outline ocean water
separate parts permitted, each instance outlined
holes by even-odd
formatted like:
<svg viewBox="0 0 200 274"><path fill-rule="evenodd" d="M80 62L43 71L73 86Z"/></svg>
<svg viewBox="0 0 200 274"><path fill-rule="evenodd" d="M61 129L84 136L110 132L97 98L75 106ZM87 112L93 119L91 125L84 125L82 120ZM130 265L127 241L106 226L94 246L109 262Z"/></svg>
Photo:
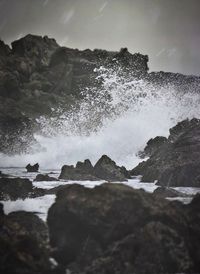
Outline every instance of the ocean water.
<svg viewBox="0 0 200 274"><path fill-rule="evenodd" d="M40 218L46 221L48 210L55 200L55 195L43 195L45 196L34 198L27 198L23 200L19 199L15 201L0 201L4 206L5 214L15 211L23 210L36 213ZM100 181L68 181L64 180L56 181L49 181L35 182L33 181L38 173L27 173L24 168L0 168L2 172L12 178L15 177L27 178L32 181L34 186L39 188L50 189L62 185L72 184L76 183L84 186L85 187L92 188L106 182L102 180ZM137 176L124 182L119 182L129 186L135 189L142 189L147 192L152 193L158 186L155 185L155 183L141 182L141 176ZM195 194L200 192L200 188L182 187L178 188L173 188L179 191L188 195L188 197L184 197L168 198L170 200L178 200L186 204L190 202ZM59 174L60 174L60 170L56 169L52 170L40 170L41 174L51 173L48 175L58 178Z"/></svg>
<svg viewBox="0 0 200 274"><path fill-rule="evenodd" d="M191 89L182 92L175 90L173 86L169 84L167 88L159 87L148 83L142 80L129 79L120 69L114 70L107 69L102 67L97 72L97 78L103 79L103 84L101 88L87 88L81 92L86 96L78 106L74 106L70 112L64 112L60 109L54 109L52 117L40 117L38 120L42 128L42 132L35 134L35 138L43 149L32 148L34 152L30 154L23 154L12 156L0 154L0 167L24 167L29 163L33 164L38 162L43 169L60 169L63 164L74 164L79 161L90 159L93 164L105 153L119 164L131 169L141 161L137 156L138 151L144 148L147 141L151 138L159 135L165 136L169 136L169 129L183 119L196 117L200 119L200 94Z"/></svg>
<svg viewBox="0 0 200 274"><path fill-rule="evenodd" d="M186 118L200 118L200 93L196 93L191 89L182 92L178 91L169 83L167 88L156 86L142 80L130 79L123 72L120 68L111 70L101 67L97 72L98 78L104 79L101 88L87 88L81 92L86 96L79 104L74 106L71 111L65 112L61 109L52 109L53 117L41 117L37 120L41 125L42 131L35 134L35 138L40 145L41 149L32 148L33 153L29 154L23 154L11 156L0 154L0 169L9 176L29 178L31 180L35 179L36 174L32 173L26 173L24 167L29 163L34 164L38 162L40 166L40 172L43 173L53 172L52 176L57 177L63 164L74 164L78 161L82 161L89 158L93 164L104 154L108 155L119 165L124 165L127 169L131 169L137 165L141 160L138 156L138 152L144 148L147 141L151 138L158 136L168 136L170 128ZM16 210L28 210L36 212L41 218L46 219L47 210L54 201L55 195L47 195L41 198L20 200L14 202L8 201L4 203L6 213ZM141 183L139 177L129 180L123 183L138 189L142 188L152 193L156 188L155 184L149 183ZM34 182L35 186L49 189L58 185L73 183L72 181L56 181L54 182ZM102 183L103 181L92 182L88 181L79 181L78 183L88 187L93 187ZM199 191L198 189L182 188L178 190L192 195ZM191 200L190 196L188 199L180 199L187 204Z"/></svg>

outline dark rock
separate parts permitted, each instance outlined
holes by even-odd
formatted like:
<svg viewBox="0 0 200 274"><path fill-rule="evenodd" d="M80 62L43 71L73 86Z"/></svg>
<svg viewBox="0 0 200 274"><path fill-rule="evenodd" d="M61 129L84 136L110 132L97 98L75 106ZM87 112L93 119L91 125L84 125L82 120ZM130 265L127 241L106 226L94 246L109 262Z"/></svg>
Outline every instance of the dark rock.
<svg viewBox="0 0 200 274"><path fill-rule="evenodd" d="M98 180L119 181L126 181L127 178L130 178L129 172L127 171L125 167L118 167L115 162L111 160L108 156L104 155L97 161L97 162L94 167L93 167L91 163L88 159L83 162L77 162L76 167L66 165L62 167L61 173L59 177L59 179L72 180Z"/></svg>
<svg viewBox="0 0 200 274"><path fill-rule="evenodd" d="M163 198L172 197L187 197L188 195L183 193L171 188L163 187L158 187L158 188L154 190L153 194L156 196Z"/></svg>
<svg viewBox="0 0 200 274"><path fill-rule="evenodd" d="M169 139L170 142L174 142L180 138L183 134L189 131L194 129L195 128L200 126L200 121L198 119L194 118L191 120L189 120L187 119L181 122L180 122L175 126L169 130L170 134Z"/></svg>
<svg viewBox="0 0 200 274"><path fill-rule="evenodd" d="M94 167L94 172L97 177L100 178L104 180L113 181L126 181L127 179L126 175L129 173L126 173L126 170L123 166L122 168L116 165L116 163L110 159L107 155L103 155L97 162Z"/></svg>
<svg viewBox="0 0 200 274"><path fill-rule="evenodd" d="M59 179L72 180L99 180L99 178L95 176L92 164L91 163L89 160L85 160L84 162L77 162L76 167L72 166L64 165L61 170L61 175L60 173Z"/></svg>
<svg viewBox="0 0 200 274"><path fill-rule="evenodd" d="M1 39L0 41L0 56L9 56L11 52L11 50L8 45L6 45Z"/></svg>
<svg viewBox="0 0 200 274"><path fill-rule="evenodd" d="M15 200L20 198L23 199L27 198L28 196L33 190L32 182L28 179L16 178L0 178L0 186L1 200Z"/></svg>
<svg viewBox="0 0 200 274"><path fill-rule="evenodd" d="M176 166L165 169L160 176L157 185L166 186L173 186L180 187L178 186L186 187L190 186L191 187L200 187L200 175L199 164L193 163L184 164L180 166Z"/></svg>
<svg viewBox="0 0 200 274"><path fill-rule="evenodd" d="M22 212L13 212L0 218L0 272L4 274L22 274L20 273L28 274L32 274L39 273L37 274L58 273L53 268L50 262L50 251L47 239L48 231L46 226L43 221L36 216L32 213Z"/></svg>
<svg viewBox="0 0 200 274"><path fill-rule="evenodd" d="M191 204L186 206L178 202L169 202L166 200L147 193L141 190L136 190L124 185L111 183L106 183L93 189L89 189L79 185L69 185L57 193L56 201L49 210L48 215L48 221L51 244L55 251L54 256L57 260L71 271L77 273L115 273L124 273L128 274L135 273L153 273L157 274L178 273L199 273L200 269L199 258L199 244L200 230L198 225L200 220L198 212L199 201L199 197L195 198Z"/></svg>
<svg viewBox="0 0 200 274"><path fill-rule="evenodd" d="M191 203L187 206L185 208L188 220L189 225L188 227L189 237L189 241L187 241L188 247L190 251L190 253L193 259L196 266L196 267L194 272L198 273L200 268L200 254L199 250L200 234L200 217L198 211L199 213L200 199L200 194L196 194Z"/></svg>
<svg viewBox="0 0 200 274"><path fill-rule="evenodd" d="M46 193L46 189L41 188L33 187L32 192L28 194L28 198L34 198L44 196Z"/></svg>
<svg viewBox="0 0 200 274"><path fill-rule="evenodd" d="M145 146L144 151L139 152L139 156L142 158L149 157L151 156L165 144L169 141L167 139L166 137L158 136L154 138L149 140L147 143L146 148Z"/></svg>
<svg viewBox="0 0 200 274"><path fill-rule="evenodd" d="M26 166L27 172L38 172L39 168L39 164L37 162L35 165L31 165L29 164Z"/></svg>
<svg viewBox="0 0 200 274"><path fill-rule="evenodd" d="M151 84L155 84L158 87L166 89L173 88L179 93L183 94L189 90L191 90L195 93L198 93L200 81L200 77L197 77L193 75L184 75L179 73L165 72L161 71L159 72L152 72L146 75L146 80L150 82Z"/></svg>
<svg viewBox="0 0 200 274"><path fill-rule="evenodd" d="M69 185L67 184L65 185L60 185L56 187L48 189L45 190L45 193L46 195L50 194L50 195L54 194L54 195L58 193L60 191L65 190L65 188Z"/></svg>
<svg viewBox="0 0 200 274"><path fill-rule="evenodd" d="M51 177L47 174L38 174L34 180L35 181L58 181L58 179L57 178Z"/></svg>
<svg viewBox="0 0 200 274"><path fill-rule="evenodd" d="M31 181L29 179L19 178L10 178L5 177L1 178L0 179L0 200L13 200L30 198L34 198L39 196L43 196L45 194L45 190L38 188L34 188Z"/></svg>
<svg viewBox="0 0 200 274"><path fill-rule="evenodd" d="M158 180L158 185L165 186L172 186L176 187L181 186L196 187L200 187L200 171L199 167L200 163L200 121L197 119L190 120L185 120L179 123L174 127L170 131L170 135L167 141L160 144L155 148L153 153L147 161L141 163L135 168L131 171L131 175L142 175L142 181L146 182L150 182Z"/></svg>
<svg viewBox="0 0 200 274"><path fill-rule="evenodd" d="M84 174L84 172L87 173L92 173L93 171L93 167L89 159L87 159L83 162L78 161L76 165L76 169L78 169L82 171Z"/></svg>
<svg viewBox="0 0 200 274"><path fill-rule="evenodd" d="M17 222L20 226L24 228L31 233L35 235L40 242L47 242L48 240L48 230L47 226L39 217L34 214L30 212L22 211L15 211L17 212L12 212L8 214L9 219L14 222Z"/></svg>
<svg viewBox="0 0 200 274"><path fill-rule="evenodd" d="M43 63L48 63L48 59L53 51L58 48L58 45L54 39L51 39L46 36L43 37L34 35L28 35L16 41L12 42L12 51L15 55L24 56L31 58L40 58Z"/></svg>
<svg viewBox="0 0 200 274"><path fill-rule="evenodd" d="M3 217L4 215L3 205L4 204L0 203L0 217Z"/></svg>

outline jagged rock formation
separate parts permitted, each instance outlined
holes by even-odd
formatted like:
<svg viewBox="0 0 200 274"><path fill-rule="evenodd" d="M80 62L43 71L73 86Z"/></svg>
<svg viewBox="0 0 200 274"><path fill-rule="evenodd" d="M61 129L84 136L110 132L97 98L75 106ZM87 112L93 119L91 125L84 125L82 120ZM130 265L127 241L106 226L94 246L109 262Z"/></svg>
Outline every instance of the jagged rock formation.
<svg viewBox="0 0 200 274"><path fill-rule="evenodd" d="M150 157L152 155L161 147L167 142L167 138L162 136L158 136L154 138L153 138L148 141L146 146L143 151L141 151L138 153L140 157L141 158Z"/></svg>
<svg viewBox="0 0 200 274"><path fill-rule="evenodd" d="M167 186L187 186L200 187L200 172L199 168L200 164L200 120L196 119L190 120L185 120L179 123L174 127L170 129L170 134L168 140L162 143L155 144L153 150L151 150L150 157L148 160L141 163L131 171L131 175L143 175L142 181L147 182L158 180L158 185ZM149 151L149 143L144 151Z"/></svg>
<svg viewBox="0 0 200 274"><path fill-rule="evenodd" d="M72 180L89 180L94 181L99 180L99 178L95 176L93 167L90 161L88 159L83 162L77 162L76 167L72 166L74 165L68 166L70 165L64 165L61 170L61 175L60 173L59 179Z"/></svg>
<svg viewBox="0 0 200 274"><path fill-rule="evenodd" d="M126 167L121 167L117 166L115 162L111 160L108 156L104 155L97 161L97 162L94 167L93 167L91 163L88 159L83 162L77 162L76 167L72 166L64 165L61 170L61 175L60 173L59 179L72 180L93 180L98 181L96 180L117 181L126 181L128 177L129 179L130 177L129 172L124 168Z"/></svg>
<svg viewBox="0 0 200 274"><path fill-rule="evenodd" d="M33 165L29 164L26 166L27 173L28 172L38 172L39 168L39 164L37 163Z"/></svg>
<svg viewBox="0 0 200 274"><path fill-rule="evenodd" d="M178 202L170 202L147 193L141 190L135 190L127 186L119 184L111 184L107 183L90 190L79 185L68 185L60 191L58 191L56 201L49 210L48 217L48 221L50 236L50 242L55 251L53 255L58 262L74 273L90 274L95 273L111 273L115 274L120 273L130 274L135 273L143 273L147 274L152 273L158 274L177 273L199 273L200 269L199 245L200 231L198 224L200 223L198 211L200 200L200 195L196 196L190 205L185 206Z"/></svg>
<svg viewBox="0 0 200 274"><path fill-rule="evenodd" d="M96 176L104 180L111 181L126 181L130 176L128 172L125 167L121 167L117 166L115 162L110 159L107 155L103 155L97 162L94 167L94 172Z"/></svg>

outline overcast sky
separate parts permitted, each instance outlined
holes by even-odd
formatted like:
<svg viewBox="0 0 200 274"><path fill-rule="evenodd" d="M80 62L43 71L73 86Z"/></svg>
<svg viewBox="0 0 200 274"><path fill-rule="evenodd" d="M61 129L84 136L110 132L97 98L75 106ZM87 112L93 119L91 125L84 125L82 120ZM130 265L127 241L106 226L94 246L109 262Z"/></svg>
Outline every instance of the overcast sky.
<svg viewBox="0 0 200 274"><path fill-rule="evenodd" d="M149 55L150 59L149 65L151 70L159 70L179 72L187 74L195 74L200 75L200 0L91 0L0 0L0 36L5 42L9 43L24 36L29 33L43 35L47 35L56 39L58 43L64 46L82 49L91 48L99 48L111 50L118 50L122 47L128 47L129 51L133 53L138 52Z"/></svg>

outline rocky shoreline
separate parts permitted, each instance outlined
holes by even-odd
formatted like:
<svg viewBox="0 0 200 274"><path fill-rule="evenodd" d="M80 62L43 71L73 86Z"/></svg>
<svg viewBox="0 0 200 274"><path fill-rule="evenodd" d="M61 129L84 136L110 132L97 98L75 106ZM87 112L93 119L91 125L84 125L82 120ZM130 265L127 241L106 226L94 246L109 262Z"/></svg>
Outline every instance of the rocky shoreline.
<svg viewBox="0 0 200 274"><path fill-rule="evenodd" d="M50 273L60 274L64 273L87 274L124 273L128 274L151 273L159 274L178 273L200 273L200 244L200 218L199 214L200 194L192 196L174 189L175 186L200 187L196 182L199 175L198 163L200 122L196 119L183 121L170 130L169 138L157 137L149 141L143 152L140 152L141 157L150 157L130 171L118 165L107 156L103 155L94 166L87 160L77 163L75 167L64 165L58 178L50 174L40 174L38 164L28 167L27 172L38 171L33 173L35 177L34 182L66 181L66 183L50 189L36 188L30 180L21 178L11 178L2 172L0 180L1 200L13 200L40 197L51 194L57 195L55 201L49 209L46 224L33 213L21 211L15 212L5 215L1 204L0 243L1 251L3 255L0 264L1 273L39 273L43 274ZM124 182L136 174L142 176L142 181L156 181L159 186L151 193L135 189L119 182ZM102 180L100 185L93 188L87 188L77 183L81 180L98 180ZM190 198L190 204L184 204L172 198ZM74 184L67 184L68 180L74 180ZM184 167L188 164L194 172ZM172 167L172 174L165 174Z"/></svg>
<svg viewBox="0 0 200 274"><path fill-rule="evenodd" d="M47 225L33 213L21 211L11 213L6 216L3 212L3 208L1 204L0 231L1 261L0 265L1 273L67 273L105 273L153 273L199 273L200 269L199 260L200 219L198 211L200 199L200 194L196 195L190 204L185 205L177 201L169 201L165 199L158 192L151 194L141 190L136 190L121 183L105 183L92 189L77 184L61 186L57 190L56 199L48 212Z"/></svg>
<svg viewBox="0 0 200 274"><path fill-rule="evenodd" d="M137 154L144 160L137 166L129 170L118 165L108 155L104 155L93 165L88 158L83 162L78 161L75 166L65 164L58 175L40 172L39 163L32 165L27 163L26 169L32 178L24 178L0 172L0 234L0 273L5 274L122 274L150 274L200 273L200 194L187 194L180 190L181 187L200 189L200 120L194 118L179 123L169 130L169 137L158 136L148 141L145 149ZM31 146L38 146L33 133L43 131L38 120L41 116L53 117L52 109L57 108L68 111L85 97L81 91L87 87L101 87L101 79L97 79L95 69L104 66L111 69L117 67L131 79L144 80L151 84L164 88L171 84L179 93L191 89L197 93L200 83L200 77L161 72L148 72L148 56L137 53L132 55L125 47L118 52L110 52L103 50L80 50L60 47L54 39L30 35L13 42L11 48L0 40L0 152L10 154L30 152ZM35 212L18 211L5 214L3 207L4 202L41 198L50 195L57 197L47 213L47 222L43 222ZM143 189L135 189L130 180L135 176L142 176L138 185L151 182L156 189L150 194ZM99 182L90 188L80 184L80 182ZM57 186L48 188L42 187L42 183L53 183ZM184 204L176 198L189 199L189 203Z"/></svg>

